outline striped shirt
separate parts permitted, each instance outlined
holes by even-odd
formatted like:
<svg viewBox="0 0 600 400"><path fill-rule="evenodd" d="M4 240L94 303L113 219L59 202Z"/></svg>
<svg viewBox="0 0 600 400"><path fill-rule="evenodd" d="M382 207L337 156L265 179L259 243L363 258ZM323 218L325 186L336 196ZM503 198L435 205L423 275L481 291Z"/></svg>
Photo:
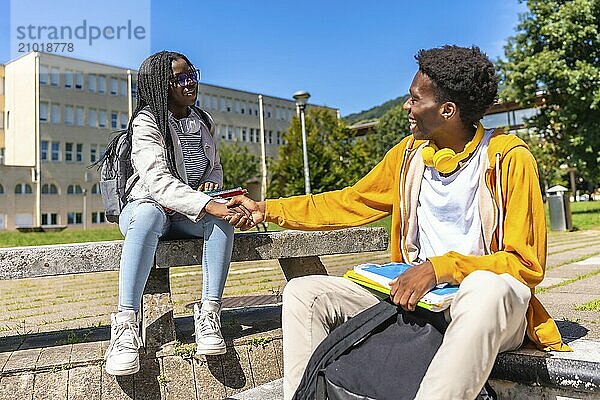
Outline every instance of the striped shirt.
<svg viewBox="0 0 600 400"><path fill-rule="evenodd" d="M176 132L179 139L183 155L185 169L189 186L197 190L209 169L209 160L205 153L202 141L202 131L205 130L208 134L208 129L200 117L192 110L189 116L181 119L176 119L169 111L169 123L172 128Z"/></svg>

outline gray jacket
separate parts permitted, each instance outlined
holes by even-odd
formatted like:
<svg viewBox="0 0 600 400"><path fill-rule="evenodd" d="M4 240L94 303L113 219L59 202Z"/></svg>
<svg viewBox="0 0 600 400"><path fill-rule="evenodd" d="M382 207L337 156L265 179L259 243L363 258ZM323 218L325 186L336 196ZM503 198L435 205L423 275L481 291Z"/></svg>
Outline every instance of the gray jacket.
<svg viewBox="0 0 600 400"><path fill-rule="evenodd" d="M163 206L184 215L193 221L199 220L204 214L203 209L212 198L204 193L194 190L188 185L182 151L178 135L169 127L174 147L174 152L177 171L186 183L173 176L169 170L167 160L166 145L159 130L154 116L147 106L134 119L132 125L133 132L131 156L134 172L127 182L127 188L133 183L129 197L130 200L147 199L154 201ZM202 129L202 141L205 153L210 163L206 180L216 183L221 187L223 183L223 173L218 151L213 120L208 113L204 113L210 121L210 133Z"/></svg>

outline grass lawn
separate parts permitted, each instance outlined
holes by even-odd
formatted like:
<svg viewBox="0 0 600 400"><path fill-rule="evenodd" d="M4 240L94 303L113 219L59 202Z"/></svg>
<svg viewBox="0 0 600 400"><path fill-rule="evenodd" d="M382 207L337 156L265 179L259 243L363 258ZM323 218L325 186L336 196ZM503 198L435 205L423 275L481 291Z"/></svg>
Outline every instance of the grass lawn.
<svg viewBox="0 0 600 400"><path fill-rule="evenodd" d="M56 244L90 242L96 241L119 240L123 238L119 230L116 226L108 228L81 230L82 229L67 229L61 232L37 233L23 233L15 231L0 232L0 247L11 247ZM572 219L575 230L586 230L593 229L600 230L600 201L593 201L591 202L581 202L571 203ZM370 224L368 226L385 227L389 233L391 219L389 216L383 219ZM281 228L269 222L269 230L280 230ZM255 232L254 229L249 232Z"/></svg>

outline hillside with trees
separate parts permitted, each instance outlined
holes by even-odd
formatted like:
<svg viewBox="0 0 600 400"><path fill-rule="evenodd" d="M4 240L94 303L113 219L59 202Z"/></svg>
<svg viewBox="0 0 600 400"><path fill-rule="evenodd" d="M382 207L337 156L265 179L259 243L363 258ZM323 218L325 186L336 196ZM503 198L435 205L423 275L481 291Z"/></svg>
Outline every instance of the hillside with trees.
<svg viewBox="0 0 600 400"><path fill-rule="evenodd" d="M409 95L405 95L386 102L382 104L371 108L367 110L356 113L351 114L343 118L346 123L350 125L360 122L365 122L372 121L378 119L384 115L388 111L392 109L397 106L402 106L405 102Z"/></svg>

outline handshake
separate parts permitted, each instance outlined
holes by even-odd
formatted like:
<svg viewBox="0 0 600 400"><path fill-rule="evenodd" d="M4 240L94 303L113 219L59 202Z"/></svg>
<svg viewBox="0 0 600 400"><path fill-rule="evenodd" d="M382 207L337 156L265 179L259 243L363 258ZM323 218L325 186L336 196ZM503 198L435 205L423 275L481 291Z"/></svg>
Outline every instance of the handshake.
<svg viewBox="0 0 600 400"><path fill-rule="evenodd" d="M238 195L228 199L227 203L224 204L227 210L222 210L222 214L218 216L225 220L235 227L243 231L250 229L261 223L265 220L265 203L262 201L257 202L243 195ZM209 213L211 212L207 209Z"/></svg>

